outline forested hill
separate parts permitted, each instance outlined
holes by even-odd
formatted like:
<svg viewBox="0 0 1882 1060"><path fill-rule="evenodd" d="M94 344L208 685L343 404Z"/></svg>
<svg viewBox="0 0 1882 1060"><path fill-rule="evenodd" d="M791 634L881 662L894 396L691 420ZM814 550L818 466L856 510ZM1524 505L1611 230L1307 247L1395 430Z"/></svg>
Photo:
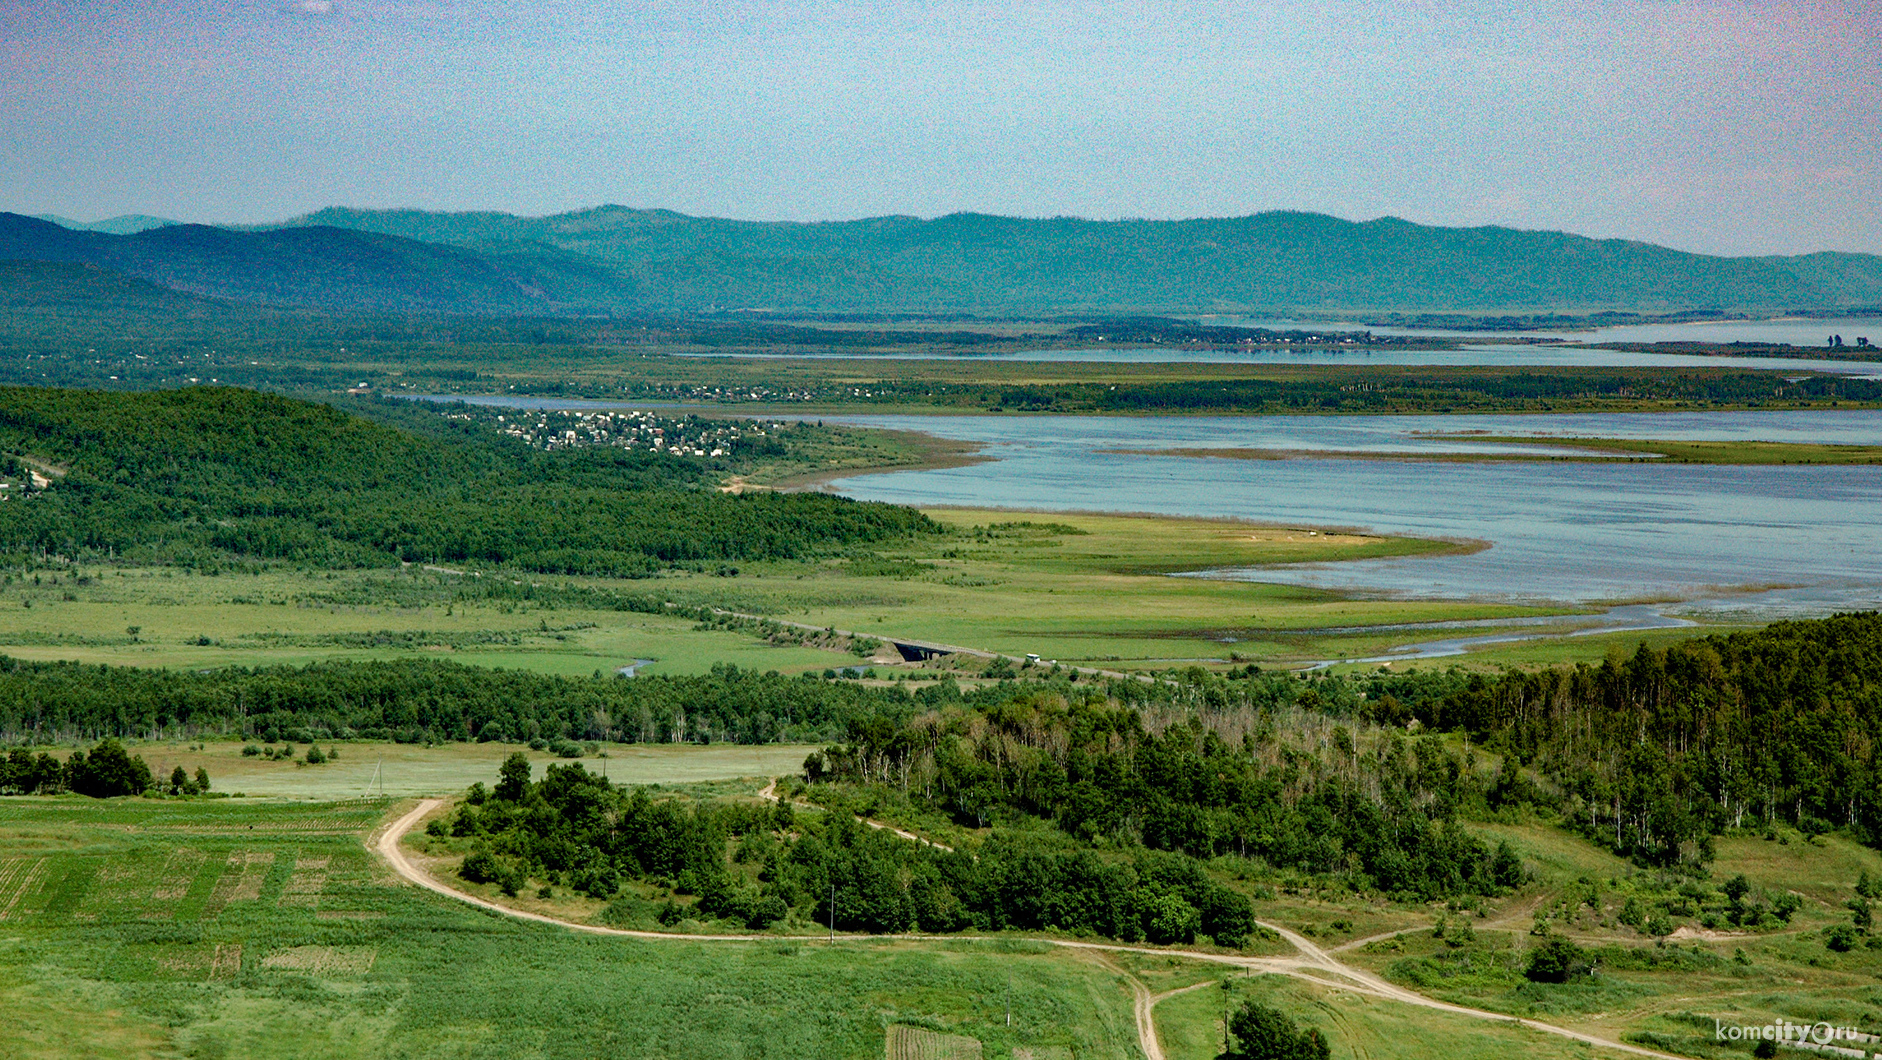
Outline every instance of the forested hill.
<svg viewBox="0 0 1882 1060"><path fill-rule="evenodd" d="M1688 253L1644 243L1496 227L1444 229L1388 218L1359 223L1301 211L1175 221L1093 221L1074 218L1028 219L963 213L938 218L886 217L831 223L748 222L608 206L538 219L501 214L326 209L288 223L350 229L468 247L549 245L609 264L638 279L645 305L881 309L1207 308L1571 310L1832 307L1882 304L1882 258L1854 253L1729 259Z"/></svg>
<svg viewBox="0 0 1882 1060"><path fill-rule="evenodd" d="M346 414L328 406L232 388L207 387L137 393L0 387L0 457L14 482L36 468L51 486L0 504L0 550L80 556L115 555L213 566L235 557L278 559L321 565L383 565L402 561L498 564L545 572L635 575L676 563L793 557L828 548L934 530L934 524L910 509L815 494L721 494L706 479L724 467L637 450L601 447L540 452L476 430L421 436ZM743 445L777 448L776 438L730 443L734 460Z"/></svg>
<svg viewBox="0 0 1882 1060"><path fill-rule="evenodd" d="M1098 221L959 214L933 219L889 217L829 223L747 222L610 206L548 217L327 209L280 225L238 229L176 224L123 235L69 229L44 220L0 212L0 261L83 263L190 293L251 303L348 311L503 316L682 313L739 309L1012 313L1223 310L1527 313L1548 312L1829 309L1882 306L1882 256L1834 253L1786 257L1729 258L1692 254L1644 243L1502 228L1442 228L1386 218L1360 223L1298 211L1175 221Z"/></svg>

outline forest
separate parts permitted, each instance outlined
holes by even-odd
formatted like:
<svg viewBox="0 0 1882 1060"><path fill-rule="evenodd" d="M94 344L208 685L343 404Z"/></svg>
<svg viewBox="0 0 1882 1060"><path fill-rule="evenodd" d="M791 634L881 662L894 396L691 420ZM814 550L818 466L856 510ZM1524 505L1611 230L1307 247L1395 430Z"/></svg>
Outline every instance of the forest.
<svg viewBox="0 0 1882 1060"><path fill-rule="evenodd" d="M1494 893L1517 882L1513 857L1470 837L1459 822L1510 811L1548 815L1644 866L1676 870L1704 865L1719 832L1786 825L1810 834L1838 829L1869 845L1882 845L1877 749L1882 743L1882 615L1866 612L1710 637L1585 665L1489 677L1457 671L1300 676L1246 667L1223 675L1192 668L1147 679L1107 680L1031 669L969 688L951 679L883 685L812 675L789 677L723 665L696 677L556 677L419 660L182 672L7 660L0 664L0 733L15 741L196 734L248 739L719 742L817 741L827 746L804 763L807 797L839 804L853 793L974 828L1042 824L1079 847L1170 852L1200 859L1236 855L1314 873L1341 874L1391 893L1446 896Z"/></svg>
<svg viewBox="0 0 1882 1060"><path fill-rule="evenodd" d="M640 576L683 562L796 558L830 549L936 531L936 525L910 509L813 493L728 495L712 489L715 474L735 469L743 455L774 454L778 438L740 441L717 463L683 460L645 450L596 447L543 452L472 426L420 436L313 403L228 387L193 387L180 390L130 393L24 388L0 390L0 452L51 470L53 485L0 508L0 551L214 567L235 556L324 567L385 566L401 562L490 564L546 573Z"/></svg>
<svg viewBox="0 0 1882 1060"><path fill-rule="evenodd" d="M656 799L643 787L625 791L576 764L549 767L542 781L531 782L528 761L518 754L506 762L492 791L475 786L449 821L436 821L433 833L472 838L478 845L459 871L473 882L497 881L513 894L523 878L546 878L601 899L614 896L624 880L660 880L683 895L696 895L698 911L763 929L795 910L834 929L885 932L1059 928L1134 941L1194 943L1201 934L1224 946L1241 946L1257 929L1248 899L1212 879L1193 857L1142 850L1123 861L1046 837L997 832L974 854L914 843L867 826L849 813L798 814L788 801L772 806ZM667 923L679 917L671 904L660 914Z"/></svg>

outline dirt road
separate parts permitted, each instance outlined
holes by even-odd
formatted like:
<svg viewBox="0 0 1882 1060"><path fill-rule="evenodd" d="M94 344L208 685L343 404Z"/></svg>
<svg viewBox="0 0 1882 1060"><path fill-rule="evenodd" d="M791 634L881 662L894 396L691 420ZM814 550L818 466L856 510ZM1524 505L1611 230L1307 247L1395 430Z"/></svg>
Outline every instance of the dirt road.
<svg viewBox="0 0 1882 1060"><path fill-rule="evenodd" d="M1298 950L1296 957L1257 957L1166 948L1052 939L1035 940L1052 946L1112 953L1138 953L1164 957L1175 956L1242 969L1251 974L1278 974L1296 977L1351 992L1469 1017L1512 1024L1592 1045L1659 1060L1688 1060L1677 1056L1541 1022L1440 1002L1391 983L1368 971L1342 963L1308 939L1284 927L1262 923ZM778 939L772 934L703 935L622 929L579 923L510 908L455 888L423 871L406 857L399 844L412 828L444 800L427 798L383 830L371 845L402 878L433 892L502 915L592 934L659 940L702 942L747 942ZM1153 1014L1155 1003L1170 994L1151 995L1147 987L1127 976L1132 985L1140 1046L1147 1060L1163 1060ZM874 936L916 941L990 941L989 936L939 935Z"/></svg>

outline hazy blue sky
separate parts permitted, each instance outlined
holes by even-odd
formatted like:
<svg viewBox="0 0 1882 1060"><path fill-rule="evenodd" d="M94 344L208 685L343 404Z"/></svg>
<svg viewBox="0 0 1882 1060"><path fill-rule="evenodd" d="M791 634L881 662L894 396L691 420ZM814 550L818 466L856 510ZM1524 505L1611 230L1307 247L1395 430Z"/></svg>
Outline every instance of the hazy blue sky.
<svg viewBox="0 0 1882 1060"><path fill-rule="evenodd" d="M1299 208L1362 219L1391 214L1426 223L1559 228L1724 253L1882 249L1882 18L1875 3L1319 2L1306 4L841 2L493 3L464 0L0 0L0 208L92 218L137 211L192 220L269 221L330 204L552 212L609 202L753 219L831 219L968 210L1039 216L1182 217Z"/></svg>

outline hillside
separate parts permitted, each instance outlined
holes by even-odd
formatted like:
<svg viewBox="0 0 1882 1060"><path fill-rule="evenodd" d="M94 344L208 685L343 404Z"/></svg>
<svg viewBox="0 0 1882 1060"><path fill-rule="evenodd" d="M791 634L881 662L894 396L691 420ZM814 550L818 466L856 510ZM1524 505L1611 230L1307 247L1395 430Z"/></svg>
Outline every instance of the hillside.
<svg viewBox="0 0 1882 1060"><path fill-rule="evenodd" d="M802 556L822 549L922 532L934 526L913 510L819 494L724 494L702 486L728 466L619 447L536 451L474 428L422 436L352 416L331 407L233 388L201 388L124 394L42 388L0 388L0 464L14 472L15 457L54 476L51 487L0 506L0 550L69 556L126 556L214 569L233 560L278 560L323 567L373 567L408 562L500 565L550 573L643 575L671 565ZM778 448L776 437L728 443L732 460L744 446Z"/></svg>
<svg viewBox="0 0 1882 1060"><path fill-rule="evenodd" d="M167 226L127 235L74 231L52 223L15 214L0 214L0 260L89 264L180 291L246 302L357 311L537 315L623 302L631 290L606 266L552 248L520 246L485 252L374 233L318 226L249 233L198 225Z"/></svg>

